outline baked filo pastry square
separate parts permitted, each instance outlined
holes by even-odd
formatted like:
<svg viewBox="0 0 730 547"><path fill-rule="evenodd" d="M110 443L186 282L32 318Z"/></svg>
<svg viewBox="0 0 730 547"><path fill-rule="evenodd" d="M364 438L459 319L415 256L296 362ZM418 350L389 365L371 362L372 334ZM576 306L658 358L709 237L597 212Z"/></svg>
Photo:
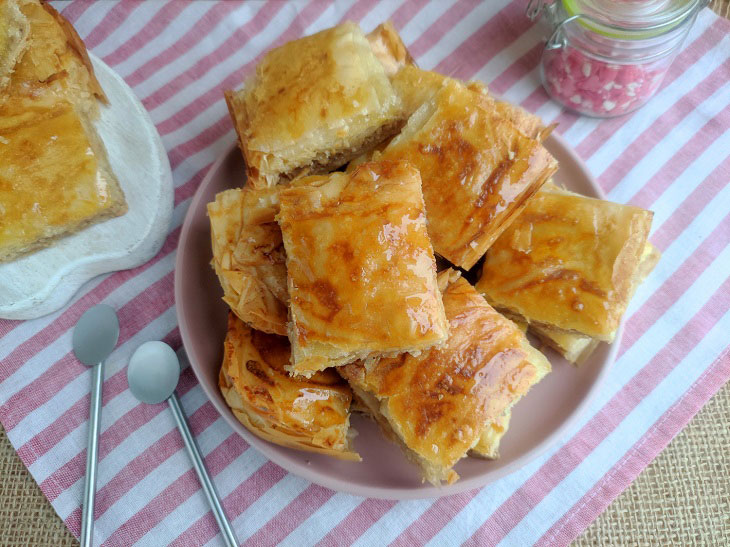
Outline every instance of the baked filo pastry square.
<svg viewBox="0 0 730 547"><path fill-rule="evenodd" d="M306 375L328 367L344 365L355 360L405 352L419 352L442 342L447 338L448 327L436 281L436 268L433 251L427 232L425 210L418 171L406 161L364 163L352 173L337 172L326 176L312 176L301 180L299 185L284 189L279 193L280 211L277 218L282 230L287 259L288 285L290 300L289 338L292 344L292 373Z"/></svg>
<svg viewBox="0 0 730 547"><path fill-rule="evenodd" d="M0 105L0 262L13 260L27 253L46 247L58 239L96 223L126 213L127 207L123 193L109 165L104 147L89 122L70 102L63 100L51 102L36 100L29 102L12 97Z"/></svg>
<svg viewBox="0 0 730 547"><path fill-rule="evenodd" d="M285 337L263 333L250 328L233 314L229 314L228 330L224 343L224 357L219 377L219 386L227 403L236 417L249 431L266 440L286 447L324 454L351 461L359 461L360 457L351 446L352 432L349 428L350 405L352 400L351 389L334 370L318 372L309 379L290 377L283 368L289 361L289 343Z"/></svg>
<svg viewBox="0 0 730 547"><path fill-rule="evenodd" d="M641 265L653 214L640 208L587 197L572 193L550 185L531 199L522 213L489 249L477 287L492 305L510 315L528 322L531 328L544 332L579 335L601 341L612 342L624 312L642 273Z"/></svg>
<svg viewBox="0 0 730 547"><path fill-rule="evenodd" d="M401 106L383 66L360 28L354 23L349 22L294 41L267 52L240 92L226 91L225 96L238 136L239 144L245 158L248 182L255 187L270 186L309 174L326 173L337 168L397 132L405 121Z"/></svg>
<svg viewBox="0 0 730 547"><path fill-rule="evenodd" d="M240 319L254 328L265 332L287 336L288 295L286 281L285 255L280 228L271 214L261 215L266 206L250 196L254 191L247 187L243 189L231 189L217 194L215 200L206 206L210 221L213 258L212 263L224 293L223 299Z"/></svg>
<svg viewBox="0 0 730 547"><path fill-rule="evenodd" d="M97 99L107 100L95 76L84 45L70 24L47 3L36 0L0 1L0 144L0 262L9 261L47 246L60 239L95 223L126 213L127 207L123 193L111 169L104 146L91 122L98 113Z"/></svg>
<svg viewBox="0 0 730 547"><path fill-rule="evenodd" d="M522 134L514 125L495 110L494 101L455 80L449 79L443 83L434 96L417 109L399 135L393 139L383 151L374 153L373 159L380 160L406 159L420 171L424 198L428 215L429 234L436 253L458 266L468 270L482 257L491 244L519 213L527 201L557 169L557 162L538 141Z"/></svg>
<svg viewBox="0 0 730 547"><path fill-rule="evenodd" d="M521 331L510 321L494 310L476 290L453 269L439 272L438 280L447 317L450 323L450 334L446 343L416 356L407 354L381 359L369 364L359 361L338 370L348 380L357 398L366 405L387 436L400 444L407 458L419 466L425 480L437 486L443 482L452 483L459 477L452 467L478 444L483 435L489 435L494 423L506 428L505 417L514 403L550 370L550 364L543 355L531 346Z"/></svg>

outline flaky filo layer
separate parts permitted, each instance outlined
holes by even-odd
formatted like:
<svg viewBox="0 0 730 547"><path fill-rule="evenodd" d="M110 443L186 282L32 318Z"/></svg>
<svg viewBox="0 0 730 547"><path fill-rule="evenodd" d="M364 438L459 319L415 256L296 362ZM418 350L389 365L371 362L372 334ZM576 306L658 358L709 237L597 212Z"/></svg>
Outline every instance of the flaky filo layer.
<svg viewBox="0 0 730 547"><path fill-rule="evenodd" d="M516 326L493 309L475 289L454 270L445 270L439 274L439 284L442 288L444 305L450 325L450 335L445 344L415 356L406 354L369 363L355 363L338 369L388 434L404 447L406 456L420 466L425 480L437 485L444 481L450 483L459 478L452 467L471 450L480 446L481 439L485 437L484 451L496 456L495 438L492 434L495 424L506 428L504 416L516 401L550 370L550 365L540 353L530 346L524 335Z"/></svg>

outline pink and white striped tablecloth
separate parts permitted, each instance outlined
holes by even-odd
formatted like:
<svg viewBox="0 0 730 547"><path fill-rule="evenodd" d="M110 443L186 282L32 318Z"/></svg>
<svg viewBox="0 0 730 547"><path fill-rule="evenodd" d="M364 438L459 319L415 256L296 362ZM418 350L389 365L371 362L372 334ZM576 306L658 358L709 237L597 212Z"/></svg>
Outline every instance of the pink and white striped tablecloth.
<svg viewBox="0 0 730 547"><path fill-rule="evenodd" d="M558 545L570 542L633 480L730 375L730 23L704 9L654 100L631 116L607 121L574 117L549 100L539 84L537 65L541 50L541 36L524 15L526 1L497 0L324 2L317 0L294 2L77 1L56 3L89 46L129 83L148 109L168 150L175 182L175 206L170 234L159 254L142 267L94 279L60 312L29 322L0 321L0 419L21 458L72 533L79 534L89 398L89 371L72 358L70 330L85 308L102 301L118 309L122 327L119 346L108 361L105 385L96 516L96 540L108 545L218 544L221 540L170 413L162 406L138 405L126 387L125 366L134 348L144 341L161 338L179 347L173 296L173 264L180 225L190 199L211 163L235 139L221 90L238 86L261 53L273 46L348 19L360 22L366 31L391 18L420 65L462 78L480 78L499 94L560 125L557 130L569 140L613 201L629 202L655 211L652 239L664 257L631 303L618 360L590 410L557 446L525 468L481 490L435 500L397 502L358 498L319 487L288 473L266 459L231 430L206 399L189 369L184 371L180 388L183 404L240 539L251 544L451 544Z"/></svg>

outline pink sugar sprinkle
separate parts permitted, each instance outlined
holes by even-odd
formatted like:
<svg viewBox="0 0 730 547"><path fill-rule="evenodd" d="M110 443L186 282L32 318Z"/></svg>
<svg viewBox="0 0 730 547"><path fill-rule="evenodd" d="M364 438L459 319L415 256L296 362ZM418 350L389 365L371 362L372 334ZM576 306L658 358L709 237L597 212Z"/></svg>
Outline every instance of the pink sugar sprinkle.
<svg viewBox="0 0 730 547"><path fill-rule="evenodd" d="M623 114L641 106L652 96L660 84L669 65L653 63L640 65L620 65L601 61L587 56L574 47L568 46L558 50L546 51L543 58L544 78L545 87L554 98L573 109L589 115L602 116L613 116Z"/></svg>

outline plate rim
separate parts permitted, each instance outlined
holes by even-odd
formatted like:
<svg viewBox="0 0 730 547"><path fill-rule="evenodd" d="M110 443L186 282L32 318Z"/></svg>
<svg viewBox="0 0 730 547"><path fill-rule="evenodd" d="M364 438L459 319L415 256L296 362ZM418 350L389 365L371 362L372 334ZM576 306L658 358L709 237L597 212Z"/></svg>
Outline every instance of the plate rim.
<svg viewBox="0 0 730 547"><path fill-rule="evenodd" d="M187 238L191 228L192 217L201 204L203 192L220 166L238 146L233 141L211 165L196 191L185 214L178 243L175 262L174 291L177 319L183 347L196 379L210 402L227 423L253 447L258 450L269 460L291 473L326 488L363 498L398 500L432 499L450 496L481 488L497 481L519 470L538 458L560 441L563 436L578 422L594 399L614 364L623 334L624 322L622 318L614 340L609 346L605 364L599 372L584 398L573 411L555 430L536 446L505 466L471 478L460 480L451 485L386 489L382 487L354 485L343 479L330 477L312 469L301 463L288 460L278 452L279 446L258 437L243 426L235 417L229 408L217 399L198 373L198 364L187 349L191 344L191 337L185 316L186 305L177 271L181 271L183 259L186 251L182 244ZM562 136L554 132L545 141L552 140L580 169L600 199L605 199L605 194L582 160Z"/></svg>

